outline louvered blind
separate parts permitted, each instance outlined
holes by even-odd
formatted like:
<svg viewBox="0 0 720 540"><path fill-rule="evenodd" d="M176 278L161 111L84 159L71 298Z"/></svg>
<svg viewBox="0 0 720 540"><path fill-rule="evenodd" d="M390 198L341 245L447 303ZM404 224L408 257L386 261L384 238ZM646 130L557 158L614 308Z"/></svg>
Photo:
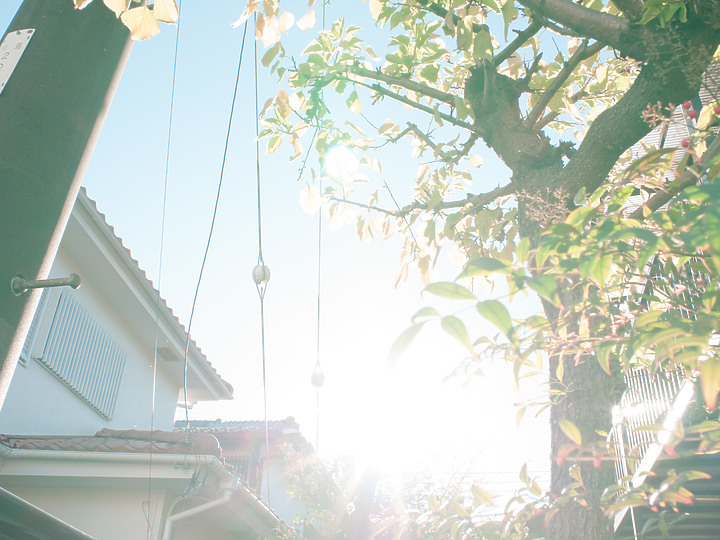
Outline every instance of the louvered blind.
<svg viewBox="0 0 720 540"><path fill-rule="evenodd" d="M74 297L72 291L63 291L60 295L53 313L48 305L48 312L52 314L52 322L40 357L35 358L62 381L78 396L102 416L108 419L112 417L114 410L126 359L126 354L118 344L94 318Z"/></svg>

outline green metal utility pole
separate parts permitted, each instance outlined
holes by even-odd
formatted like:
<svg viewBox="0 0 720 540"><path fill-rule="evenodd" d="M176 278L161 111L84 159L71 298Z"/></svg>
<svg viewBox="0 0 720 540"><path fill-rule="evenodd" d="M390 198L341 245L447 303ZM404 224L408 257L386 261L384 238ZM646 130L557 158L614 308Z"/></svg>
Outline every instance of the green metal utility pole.
<svg viewBox="0 0 720 540"><path fill-rule="evenodd" d="M28 279L43 279L47 277L99 133L131 48L128 30L100 0L96 0L83 10L76 10L72 0L25 0L0 43L0 408L4 400L41 293L39 289L16 295L11 288L11 280L18 275ZM9 64L15 65L8 79Z"/></svg>

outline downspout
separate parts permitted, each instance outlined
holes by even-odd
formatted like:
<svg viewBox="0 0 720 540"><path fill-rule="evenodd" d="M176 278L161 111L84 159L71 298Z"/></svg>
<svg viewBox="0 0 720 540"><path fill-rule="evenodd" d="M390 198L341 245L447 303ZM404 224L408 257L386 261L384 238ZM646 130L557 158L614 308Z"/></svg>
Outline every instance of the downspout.
<svg viewBox="0 0 720 540"><path fill-rule="evenodd" d="M233 489L227 489L224 495L219 498L173 515L167 518L163 536L163 540L172 540L173 534L173 525L177 522L214 508L222 506L230 502L233 495Z"/></svg>

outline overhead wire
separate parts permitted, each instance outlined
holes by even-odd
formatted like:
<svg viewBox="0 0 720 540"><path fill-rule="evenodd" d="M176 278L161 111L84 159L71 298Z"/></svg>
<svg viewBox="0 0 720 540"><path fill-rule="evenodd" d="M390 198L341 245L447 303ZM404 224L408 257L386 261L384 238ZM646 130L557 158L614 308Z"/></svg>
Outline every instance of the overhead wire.
<svg viewBox="0 0 720 540"><path fill-rule="evenodd" d="M322 254L322 204L318 211L317 271L317 309L316 332L316 363L311 378L311 384L315 387L316 393L316 423L315 452L319 454L320 414L320 389L323 385L325 379L321 364L321 282ZM326 27L326 6L328 1L322 3L322 25L323 31ZM319 187L320 196L322 197L322 174L320 174ZM319 125L313 134L311 146L319 130Z"/></svg>
<svg viewBox="0 0 720 540"><path fill-rule="evenodd" d="M188 407L188 362L189 346L191 331L199 290L202 280L216 221L220 198L223 182L230 136L236 101L247 33L247 22L244 28L240 53L238 63L237 72L231 104L226 134L223 154L217 190L211 222L200 270L194 294L186 335L186 339L183 362L184 375L183 384L183 396L185 412L185 429L188 436L190 431Z"/></svg>
<svg viewBox="0 0 720 540"><path fill-rule="evenodd" d="M258 50L257 39L254 39L254 90L255 112L255 128L256 136L255 140L256 160L257 211L258 233L258 257L257 264L253 272L253 277L259 295L260 307L261 352L263 399L265 448L265 462L267 489L267 501L270 505L270 466L269 462L270 456L268 413L267 384L266 350L265 343L265 324L264 301L268 281L270 277L270 272L264 261L262 247L262 215L261 192L260 146L259 137L259 120L258 59ZM257 14L253 13L253 23L257 18Z"/></svg>
<svg viewBox="0 0 720 540"><path fill-rule="evenodd" d="M171 82L170 103L166 144L166 155L164 172L159 253L155 318L151 395L151 410L149 442L150 444L148 466L148 496L146 517L147 523L146 539L150 540L152 532L152 493L154 434L155 408L157 388L157 359L159 336L159 324L161 300L160 290L162 283L162 276L165 232L170 157L176 81L180 31L182 26L179 14L182 8L182 0L178 0L178 17L173 56L173 64Z"/></svg>

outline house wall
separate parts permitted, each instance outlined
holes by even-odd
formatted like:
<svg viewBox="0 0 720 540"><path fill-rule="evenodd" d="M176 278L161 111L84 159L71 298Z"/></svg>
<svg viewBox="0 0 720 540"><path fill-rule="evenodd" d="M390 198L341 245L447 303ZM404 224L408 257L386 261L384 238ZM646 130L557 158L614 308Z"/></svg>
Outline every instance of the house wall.
<svg viewBox="0 0 720 540"><path fill-rule="evenodd" d="M128 325L126 312L122 313L108 298L106 292L110 287L116 295L118 286L110 272L88 272L88 265L77 253L71 254L64 238L52 270L51 277L68 276L72 271L81 275L84 284L75 291L65 288L63 294L71 294L96 321L119 345L126 355L114 411L110 419L104 418L71 390L68 386L37 360L30 360L17 368L4 405L0 413L0 434L92 434L102 428L123 429L151 429L154 342L145 335L143 340L136 330ZM159 359L155 392L154 429L172 430L179 389L181 383L165 369L165 360ZM37 338L31 353L40 357L53 314L51 309L46 309L36 328ZM56 289L51 292L53 298L61 292Z"/></svg>

